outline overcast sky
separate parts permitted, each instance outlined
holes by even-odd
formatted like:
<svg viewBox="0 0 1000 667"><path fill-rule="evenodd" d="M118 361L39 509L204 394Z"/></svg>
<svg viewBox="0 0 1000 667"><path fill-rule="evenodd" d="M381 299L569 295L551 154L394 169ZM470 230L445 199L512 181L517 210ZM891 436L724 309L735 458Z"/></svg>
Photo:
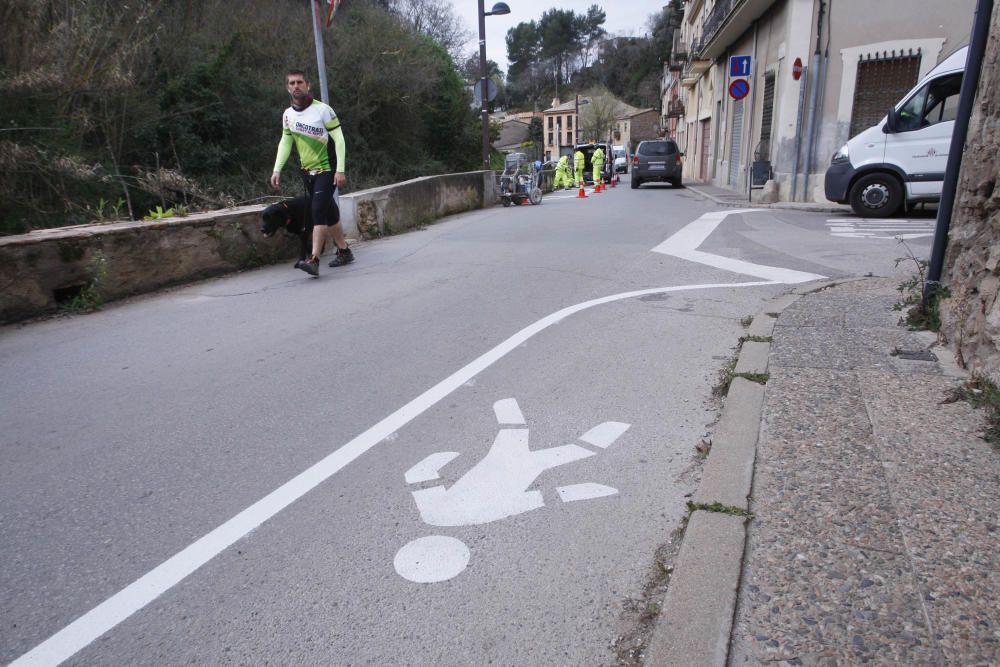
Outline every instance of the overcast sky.
<svg viewBox="0 0 1000 667"><path fill-rule="evenodd" d="M667 4L668 0L505 0L512 12L507 15L486 17L486 39L487 59L497 62L505 73L508 65L506 55L506 32L519 23L539 20L544 12L551 9L571 10L584 16L592 4L598 5L605 11L607 18L604 27L612 36L639 36L645 34L649 17L659 11ZM478 53L478 0L450 0L456 12L473 38L466 46L465 51ZM485 11L489 12L496 0L485 0Z"/></svg>

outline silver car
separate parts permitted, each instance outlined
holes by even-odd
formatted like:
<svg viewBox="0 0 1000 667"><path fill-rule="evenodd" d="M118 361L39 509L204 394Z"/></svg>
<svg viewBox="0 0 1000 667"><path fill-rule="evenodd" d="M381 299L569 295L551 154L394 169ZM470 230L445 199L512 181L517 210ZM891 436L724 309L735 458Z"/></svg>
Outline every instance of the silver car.
<svg viewBox="0 0 1000 667"><path fill-rule="evenodd" d="M640 142L633 157L631 188L636 190L643 183L652 181L669 182L675 188L682 187L682 163L681 159L684 155L673 140L667 139L649 140Z"/></svg>

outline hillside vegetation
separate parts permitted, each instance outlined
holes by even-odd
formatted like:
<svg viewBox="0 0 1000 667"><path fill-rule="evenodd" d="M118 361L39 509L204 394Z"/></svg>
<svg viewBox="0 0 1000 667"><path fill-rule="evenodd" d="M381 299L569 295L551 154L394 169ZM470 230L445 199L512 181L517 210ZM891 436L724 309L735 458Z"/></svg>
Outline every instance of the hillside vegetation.
<svg viewBox="0 0 1000 667"><path fill-rule="evenodd" d="M280 117L289 100L282 84L289 67L306 68L319 98L309 4L300 0L249 0L239 3L216 0L174 0L127 2L104 0L6 0L0 10L0 174L0 233L120 218L140 219L155 207L193 210L259 201L272 193L267 184L280 134ZM427 174L474 169L479 164L479 121L447 48L377 2L346 1L324 36L331 104L344 122L350 190ZM286 175L283 194L298 194L302 184Z"/></svg>

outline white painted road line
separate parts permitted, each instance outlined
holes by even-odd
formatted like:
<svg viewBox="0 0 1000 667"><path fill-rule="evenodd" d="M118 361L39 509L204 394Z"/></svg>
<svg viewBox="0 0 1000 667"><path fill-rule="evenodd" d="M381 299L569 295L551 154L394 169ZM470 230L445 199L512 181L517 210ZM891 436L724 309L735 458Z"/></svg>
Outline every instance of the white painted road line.
<svg viewBox="0 0 1000 667"><path fill-rule="evenodd" d="M617 489L604 485L593 483L583 483L561 487L557 487L557 492L561 500L565 503L599 498L617 494Z"/></svg>
<svg viewBox="0 0 1000 667"><path fill-rule="evenodd" d="M838 218L827 220L826 224L829 228L831 235L844 238L868 238L890 240L907 240L933 236L937 220L874 219Z"/></svg>
<svg viewBox="0 0 1000 667"><path fill-rule="evenodd" d="M654 252L669 255L690 261L737 273L763 278L779 283L794 284L823 279L826 276L782 268L756 264L696 250L728 215L760 212L762 209L733 209L704 214L651 250Z"/></svg>
<svg viewBox="0 0 1000 667"><path fill-rule="evenodd" d="M564 308L524 328L429 389L348 442L317 463L164 562L11 663L11 667L34 665L58 665L156 599L226 549L423 413L536 334L572 315L600 305L649 295L698 290L742 288L777 284L773 279L753 282L687 285L644 289L602 297Z"/></svg>

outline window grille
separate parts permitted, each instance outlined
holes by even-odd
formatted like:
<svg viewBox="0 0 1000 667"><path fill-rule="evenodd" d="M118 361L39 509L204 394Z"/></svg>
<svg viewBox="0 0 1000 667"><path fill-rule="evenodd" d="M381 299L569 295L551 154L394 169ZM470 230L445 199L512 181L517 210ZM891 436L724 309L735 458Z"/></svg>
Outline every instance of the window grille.
<svg viewBox="0 0 1000 667"><path fill-rule="evenodd" d="M852 137L867 128L878 124L885 115L888 109L901 99L914 85L918 79L921 56L920 49L904 51L879 52L864 54L859 57L849 136Z"/></svg>

